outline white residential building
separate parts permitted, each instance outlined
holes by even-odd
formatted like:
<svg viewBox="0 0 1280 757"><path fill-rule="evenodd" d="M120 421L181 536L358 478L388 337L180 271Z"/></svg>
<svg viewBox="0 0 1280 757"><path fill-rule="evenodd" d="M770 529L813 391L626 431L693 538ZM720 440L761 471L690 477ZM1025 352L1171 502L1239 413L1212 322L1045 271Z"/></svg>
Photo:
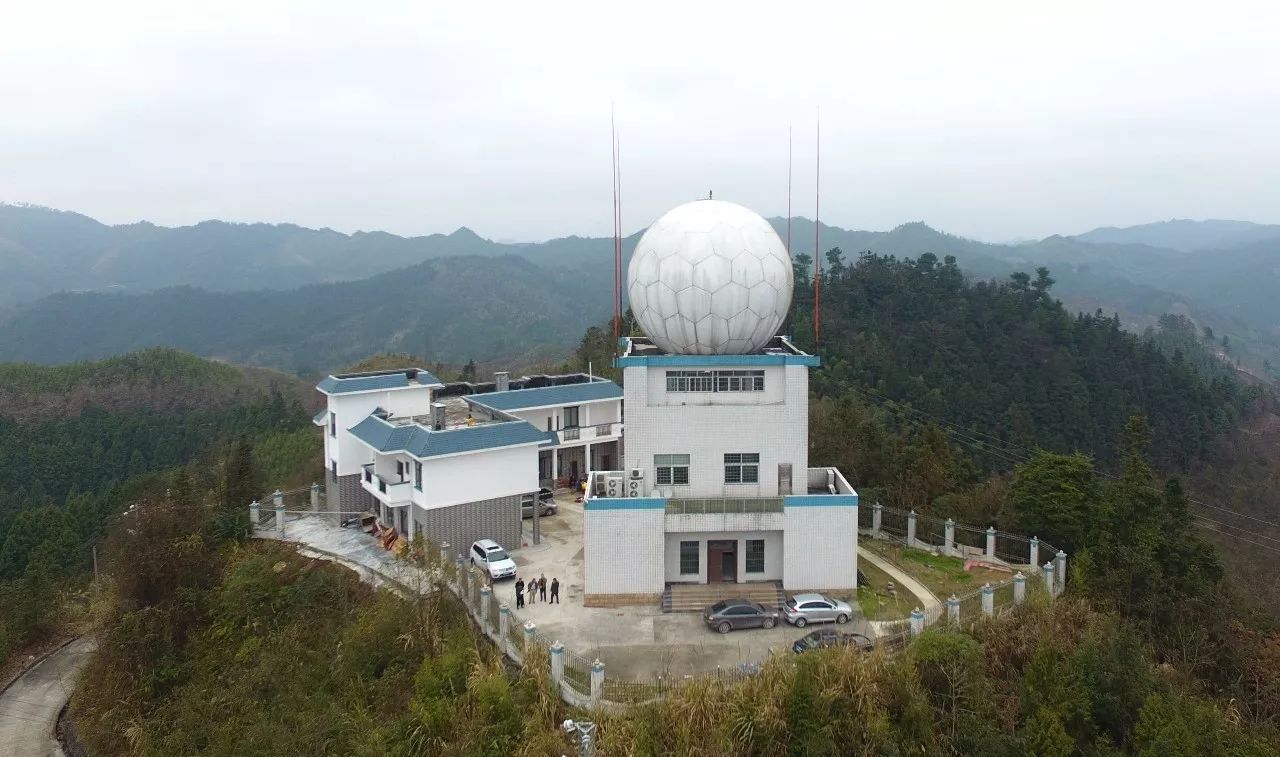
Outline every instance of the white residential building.
<svg viewBox="0 0 1280 757"><path fill-rule="evenodd" d="M341 512L372 512L406 538L420 536L435 543L448 542L455 551L463 551L478 538L492 538L513 549L521 545L521 502L531 501L557 464L564 477L586 476L587 454L599 461L616 459L620 449L622 391L616 384L582 375L528 377L512 383L502 373L490 384L460 383L445 385L425 370L409 369L329 376L316 387L327 397L327 407L314 420L324 428L330 510Z"/></svg>

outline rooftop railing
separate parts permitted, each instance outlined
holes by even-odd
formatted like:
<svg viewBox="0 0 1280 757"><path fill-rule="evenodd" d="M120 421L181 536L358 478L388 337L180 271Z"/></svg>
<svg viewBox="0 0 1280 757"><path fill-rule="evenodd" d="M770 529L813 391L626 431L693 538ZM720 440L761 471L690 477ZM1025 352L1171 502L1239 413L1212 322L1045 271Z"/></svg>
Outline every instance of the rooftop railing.
<svg viewBox="0 0 1280 757"><path fill-rule="evenodd" d="M690 499L669 499L666 504L666 513L673 515L735 514L748 513L783 513L785 501L781 498L689 498Z"/></svg>

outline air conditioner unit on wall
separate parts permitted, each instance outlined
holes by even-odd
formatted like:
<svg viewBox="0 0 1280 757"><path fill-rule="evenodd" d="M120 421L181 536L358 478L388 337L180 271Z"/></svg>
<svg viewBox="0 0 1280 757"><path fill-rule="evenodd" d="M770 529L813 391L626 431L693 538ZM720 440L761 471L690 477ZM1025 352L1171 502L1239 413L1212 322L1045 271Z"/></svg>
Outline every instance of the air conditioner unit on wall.
<svg viewBox="0 0 1280 757"><path fill-rule="evenodd" d="M643 479L644 475L644 470L641 468L632 468L630 471L630 479Z"/></svg>
<svg viewBox="0 0 1280 757"><path fill-rule="evenodd" d="M621 486L622 483L620 479L616 478L609 478L607 481L607 496L613 498L621 496L622 489Z"/></svg>
<svg viewBox="0 0 1280 757"><path fill-rule="evenodd" d="M629 483L627 496L632 497L641 497L641 481L637 479L632 479Z"/></svg>

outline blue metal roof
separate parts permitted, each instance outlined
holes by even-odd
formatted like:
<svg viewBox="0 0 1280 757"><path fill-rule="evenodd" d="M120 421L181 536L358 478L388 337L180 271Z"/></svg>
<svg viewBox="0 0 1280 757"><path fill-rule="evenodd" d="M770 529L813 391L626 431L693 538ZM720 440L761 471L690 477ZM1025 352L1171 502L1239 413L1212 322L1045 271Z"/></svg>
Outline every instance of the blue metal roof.
<svg viewBox="0 0 1280 757"><path fill-rule="evenodd" d="M621 399L624 391L612 381L601 380L592 382L478 394L465 397L468 401L500 411L510 411L538 407L564 405L608 399Z"/></svg>
<svg viewBox="0 0 1280 757"><path fill-rule="evenodd" d="M541 445L558 443L554 434L538 430L525 421L486 424L440 431L434 431L417 424L397 426L371 414L349 430L353 435L381 453L404 452L418 458L424 458L534 443Z"/></svg>
<svg viewBox="0 0 1280 757"><path fill-rule="evenodd" d="M408 372L412 370L416 370L417 382L422 385L443 385L438 378L423 369L406 369L405 370L371 375L328 376L316 385L318 390L327 394L337 394L353 392L404 388L410 386Z"/></svg>

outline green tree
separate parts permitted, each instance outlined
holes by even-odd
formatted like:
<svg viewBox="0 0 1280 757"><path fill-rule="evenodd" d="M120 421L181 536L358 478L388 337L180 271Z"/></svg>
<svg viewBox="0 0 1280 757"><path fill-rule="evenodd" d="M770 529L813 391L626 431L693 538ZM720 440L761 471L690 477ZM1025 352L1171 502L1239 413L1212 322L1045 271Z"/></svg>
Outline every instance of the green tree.
<svg viewBox="0 0 1280 757"><path fill-rule="evenodd" d="M1008 492L1008 501L1012 508L1012 525L1017 532L1038 536L1072 553L1089 541L1094 527L1105 516L1101 490L1091 458L1081 453L1066 455L1040 450L1031 460L1016 467Z"/></svg>

